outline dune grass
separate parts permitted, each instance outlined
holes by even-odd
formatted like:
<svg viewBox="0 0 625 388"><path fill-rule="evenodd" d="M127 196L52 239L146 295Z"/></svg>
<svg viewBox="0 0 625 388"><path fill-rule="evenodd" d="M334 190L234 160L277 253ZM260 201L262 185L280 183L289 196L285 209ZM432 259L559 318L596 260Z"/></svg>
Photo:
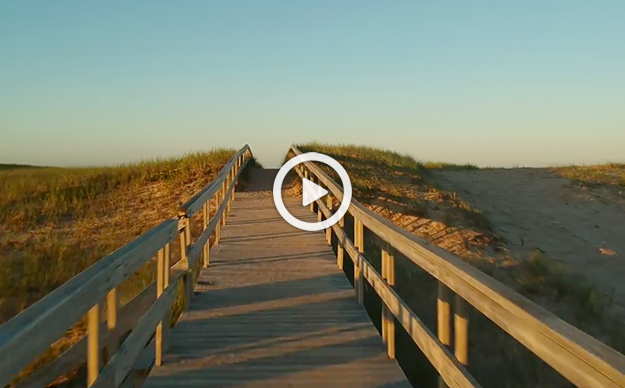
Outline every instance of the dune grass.
<svg viewBox="0 0 625 388"><path fill-rule="evenodd" d="M198 152L179 157L151 160L111 167L15 169L0 171L0 324L26 308L98 260L134 239L166 219L176 215L180 205L209 183L236 151L232 149L216 149L206 152ZM120 286L120 302L124 304L151 283L154 279L154 263L150 262ZM84 335L84 322L80 322L24 372L23 376L52 360Z"/></svg>
<svg viewBox="0 0 625 388"><path fill-rule="evenodd" d="M176 158L161 159L111 167L87 168L50 168L0 171L0 293L0 322L19 312L102 257L138 236L165 219L174 215L178 205L210 181L235 151L227 149L218 149L208 152L200 152Z"/></svg>
<svg viewBox="0 0 625 388"><path fill-rule="evenodd" d="M463 164L458 164L443 162L426 162L424 165L425 168L429 170L476 170L481 169L477 165L469 163Z"/></svg>
<svg viewBox="0 0 625 388"><path fill-rule="evenodd" d="M433 164L420 162L409 155L399 153L389 150L366 146L348 145L333 145L314 142L297 145L302 152L320 152L331 156L341 163L349 173L355 198L367 205L378 206L399 211L403 214L421 217L427 217L438 222L443 222L449 226L462 228L469 227L485 232L490 230L489 222L482 214L480 210L475 208L455 193L439 189L429 171L444 168L469 169L478 168L449 164L437 163ZM334 175L333 170L325 168L329 174Z"/></svg>
<svg viewBox="0 0 625 388"><path fill-rule="evenodd" d="M586 187L609 186L623 190L625 187L625 163L609 163L600 165L566 166L554 167L552 170L564 177L569 179L578 184Z"/></svg>

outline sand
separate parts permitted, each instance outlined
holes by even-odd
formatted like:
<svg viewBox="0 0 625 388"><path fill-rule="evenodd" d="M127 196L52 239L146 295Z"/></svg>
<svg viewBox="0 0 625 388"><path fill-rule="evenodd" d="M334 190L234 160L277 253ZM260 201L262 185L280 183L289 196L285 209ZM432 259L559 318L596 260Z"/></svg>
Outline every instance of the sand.
<svg viewBox="0 0 625 388"><path fill-rule="evenodd" d="M537 248L543 251L548 257L561 263L568 269L586 278L604 292L613 293L613 313L625 318L625 201L621 198L611 195L609 190L595 189L583 189L547 169L518 168L514 169L499 169L435 172L435 179L443 189L455 191L474 206L482 211L491 223L495 232L504 239L512 256Z"/></svg>

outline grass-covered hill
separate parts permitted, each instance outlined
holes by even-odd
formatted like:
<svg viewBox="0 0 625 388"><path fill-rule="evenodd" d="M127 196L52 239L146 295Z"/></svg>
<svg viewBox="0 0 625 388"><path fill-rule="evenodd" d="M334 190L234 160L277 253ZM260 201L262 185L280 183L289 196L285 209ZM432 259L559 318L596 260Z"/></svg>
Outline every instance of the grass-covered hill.
<svg viewBox="0 0 625 388"><path fill-rule="evenodd" d="M0 171L0 323L16 314L102 257L120 247L176 213L178 205L188 199L210 181L236 150L217 149L209 152L200 152L180 157L161 159L111 167L91 168L60 168L16 169Z"/></svg>
<svg viewBox="0 0 625 388"><path fill-rule="evenodd" d="M199 152L179 157L160 159L110 167L88 168L19 168L0 171L0 324L20 312L95 262L167 219L177 214L178 207L210 182L236 151L231 149L216 149L206 152ZM22 374L27 374L50 361L82 337L85 332L84 322L79 322ZM154 280L153 263L149 264L120 286L120 302L124 304ZM74 381L73 375L61 377L54 385Z"/></svg>

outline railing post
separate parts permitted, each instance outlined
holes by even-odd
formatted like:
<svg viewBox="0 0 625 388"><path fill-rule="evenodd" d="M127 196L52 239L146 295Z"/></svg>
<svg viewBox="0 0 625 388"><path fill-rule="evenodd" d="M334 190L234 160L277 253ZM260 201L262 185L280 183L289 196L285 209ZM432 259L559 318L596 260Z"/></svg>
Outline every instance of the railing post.
<svg viewBox="0 0 625 388"><path fill-rule="evenodd" d="M185 217L186 222L185 225L186 241L186 245L189 246L191 245L191 236L190 223L190 219L187 217Z"/></svg>
<svg viewBox="0 0 625 388"><path fill-rule="evenodd" d="M190 242L188 238L189 224L189 219L185 217L182 220L183 227L179 230L180 248L180 261L187 261L186 270L187 272L184 276L184 308L185 310L189 307L192 296L193 290L192 268L190 266L187 257L187 247Z"/></svg>
<svg viewBox="0 0 625 388"><path fill-rule="evenodd" d="M215 232L215 236L214 245L218 245L220 240L221 232L221 220L217 220L219 221L216 223ZM219 209L219 195L220 197L219 190L214 197L215 199L215 216L217 216L217 213Z"/></svg>
<svg viewBox="0 0 625 388"><path fill-rule="evenodd" d="M443 345L447 346L451 345L451 291L443 282L439 281L438 284L438 298L436 302L437 318L438 339ZM439 375L438 380L438 388L446 388L447 385Z"/></svg>
<svg viewBox="0 0 625 388"><path fill-rule="evenodd" d="M464 365L468 365L468 324L469 326L468 317L469 307L466 301L456 294L455 296L454 317L454 330L455 338L454 342L455 346L455 356L460 363Z"/></svg>
<svg viewBox="0 0 625 388"><path fill-rule="evenodd" d="M364 251L364 230L362 222L361 222L355 218L355 239L357 242L357 247L359 252L363 253Z"/></svg>
<svg viewBox="0 0 625 388"><path fill-rule="evenodd" d="M333 202L332 197L328 192L326 200L326 205L331 214L333 210ZM326 230L326 238L328 245L332 246L332 228L330 225Z"/></svg>
<svg viewBox="0 0 625 388"><path fill-rule="evenodd" d="M187 244L186 239L186 218L184 218L179 221L179 231L180 255L180 259L181 261L185 259L186 259L186 248Z"/></svg>
<svg viewBox="0 0 625 388"><path fill-rule="evenodd" d="M444 284L438 280L437 319L437 332L439 341L446 346L450 346L451 342L451 290ZM447 386L439 375L439 388L446 388Z"/></svg>
<svg viewBox="0 0 625 388"><path fill-rule="evenodd" d="M320 206L317 203L317 222L321 222L323 217L323 214ZM318 200L321 201L321 199Z"/></svg>
<svg viewBox="0 0 625 388"><path fill-rule="evenodd" d="M233 181L235 186L232 191L231 199L234 200L235 200L235 191L237 178L238 168L238 159L236 160L234 164L232 169Z"/></svg>
<svg viewBox="0 0 625 388"><path fill-rule="evenodd" d="M107 328L110 330L114 330L117 325L117 312L118 304L117 291L114 287L107 295Z"/></svg>
<svg viewBox="0 0 625 388"><path fill-rule="evenodd" d="M363 306L364 300L364 285L361 260L359 257L354 263L354 286L357 299L359 304ZM362 225L358 219L354 216L354 239L360 242L362 239L362 234L363 232ZM364 248L360 243L357 247L359 252L364 253Z"/></svg>
<svg viewBox="0 0 625 388"><path fill-rule="evenodd" d="M232 186L234 181L234 177L233 170L232 168L229 172L228 177L228 184L226 187L226 193L230 188L230 186ZM231 209L231 203L234 197L233 198L234 189L233 189L230 194L228 199L226 199L227 201L227 214L229 214Z"/></svg>
<svg viewBox="0 0 625 388"><path fill-rule="evenodd" d="M163 276L163 288L165 289L169 286L170 282L171 263L170 262L171 258L170 249L170 241L164 246L164 260L163 267L164 271ZM165 316L163 321L162 332L163 343L162 347L163 351L167 350L169 342L169 337L170 327L171 321L170 312L168 311Z"/></svg>
<svg viewBox="0 0 625 388"><path fill-rule="evenodd" d="M210 199L204 203L203 208L203 231L206 231L210 217ZM203 247L203 265L206 269L209 265L210 259L210 235Z"/></svg>
<svg viewBox="0 0 625 388"><path fill-rule="evenodd" d="M90 387L95 383L98 377L99 373L100 360L99 343L100 305L98 304L91 308L88 314L88 330L87 337L88 335L87 352L87 386Z"/></svg>
<svg viewBox="0 0 625 388"><path fill-rule="evenodd" d="M221 190L219 208L224 200L225 202L226 191L226 180L222 181ZM227 209L224 209L224 212L222 212L221 219L221 224L224 225L226 224Z"/></svg>
<svg viewBox="0 0 625 388"><path fill-rule="evenodd" d="M340 270L343 270L344 266L344 248L343 244L339 241L337 248L337 265ZM339 226L344 233L344 217L341 217L341 218L338 223ZM346 236L345 232L343 235Z"/></svg>
<svg viewBox="0 0 625 388"><path fill-rule="evenodd" d="M310 203L310 211L314 213L314 209L315 201L314 201ZM311 175L310 174L309 179L313 184L315 181L315 180L313 176Z"/></svg>
<svg viewBox="0 0 625 388"><path fill-rule="evenodd" d="M170 277L170 272L171 268L170 263L171 256L170 251L170 244L169 242L165 245L164 256L164 287L166 287L169 285Z"/></svg>
<svg viewBox="0 0 625 388"><path fill-rule="evenodd" d="M156 281L157 285L156 296L157 300L163 293L164 288L165 272L165 268L164 249L160 249L157 254L157 268ZM163 345L163 321L161 320L158 324L156 329L155 336L155 365L158 366L162 365L163 356L164 352Z"/></svg>
<svg viewBox="0 0 625 388"><path fill-rule="evenodd" d="M451 342L451 307L450 303L451 295L451 291L443 283L439 281L438 284L437 317L438 338L443 345L450 346Z"/></svg>
<svg viewBox="0 0 625 388"><path fill-rule="evenodd" d="M387 346L387 353L389 358L394 359L395 357L395 318L384 302L382 302L382 333L383 341ZM389 286L394 286L395 282L395 270L394 257L390 245L387 244L386 246L382 251L382 277L385 279Z"/></svg>
<svg viewBox="0 0 625 388"><path fill-rule="evenodd" d="M114 332L117 327L117 313L119 302L117 295L117 289L113 288L107 295L106 302L106 315L107 328L109 332L113 332L108 341L106 347L108 360L117 350L119 345L119 340Z"/></svg>

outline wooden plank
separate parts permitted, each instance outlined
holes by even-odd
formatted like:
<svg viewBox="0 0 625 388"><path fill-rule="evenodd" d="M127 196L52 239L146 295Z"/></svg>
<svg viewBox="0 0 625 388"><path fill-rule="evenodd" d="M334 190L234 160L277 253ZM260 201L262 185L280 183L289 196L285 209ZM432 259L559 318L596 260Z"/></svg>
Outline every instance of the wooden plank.
<svg viewBox="0 0 625 388"><path fill-rule="evenodd" d="M397 363L386 356L385 346L366 313L354 300L351 285L337 268L335 258L323 232L300 232L279 218L270 196L258 197L243 192L237 195L237 201L233 202L228 224L222 230L222 242L211 249L212 267L202 270L190 309L184 313L171 334L171 346L161 367L154 367L145 383L145 388L177 385L188 387L259 386L293 386L304 382L311 386L378 386L411 387ZM287 207L296 217L313 218L296 198L284 198Z"/></svg>
<svg viewBox="0 0 625 388"><path fill-rule="evenodd" d="M393 247L455 292L573 383L582 388L609 387L625 387L625 356L583 332L563 321L551 313L448 252L410 233L378 215L371 212L353 199L348 212L358 218L372 232L384 240L390 243ZM332 179L313 163L304 162L305 167L313 171L318 178L340 202L343 198L342 190ZM291 149L296 156L302 153L292 145Z"/></svg>

